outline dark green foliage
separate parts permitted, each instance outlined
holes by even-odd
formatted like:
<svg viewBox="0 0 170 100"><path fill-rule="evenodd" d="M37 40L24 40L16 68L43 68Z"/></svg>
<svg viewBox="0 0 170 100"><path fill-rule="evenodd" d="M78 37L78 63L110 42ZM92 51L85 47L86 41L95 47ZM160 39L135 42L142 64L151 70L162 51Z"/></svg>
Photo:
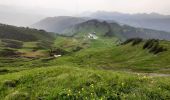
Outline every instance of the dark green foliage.
<svg viewBox="0 0 170 100"><path fill-rule="evenodd" d="M8 73L9 71L10 70L4 69L0 69L0 74Z"/></svg>
<svg viewBox="0 0 170 100"><path fill-rule="evenodd" d="M17 50L10 49L4 49L0 51L0 57L9 57L10 55L10 57L14 56L18 56L19 54L19 53L15 51Z"/></svg>
<svg viewBox="0 0 170 100"><path fill-rule="evenodd" d="M4 82L4 86L9 87L16 87L19 81L17 80L7 80Z"/></svg>
<svg viewBox="0 0 170 100"><path fill-rule="evenodd" d="M82 47L78 46L74 48L73 51L73 52L77 52L81 50L82 49L84 49Z"/></svg>
<svg viewBox="0 0 170 100"><path fill-rule="evenodd" d="M167 49L159 44L159 40L153 39L149 39L148 41L147 39L143 46L143 49L148 49L150 53L157 54L161 52L167 51ZM143 40L139 38L132 38L134 39L129 39L122 43L122 45L129 44L127 43L132 43L132 46L136 45L142 42Z"/></svg>
<svg viewBox="0 0 170 100"><path fill-rule="evenodd" d="M68 52L62 49L59 48L55 49L51 49L49 52L50 56L59 55L64 55L68 53Z"/></svg>
<svg viewBox="0 0 170 100"><path fill-rule="evenodd" d="M132 43L133 46L138 44L142 42L142 39L138 38L135 38Z"/></svg>
<svg viewBox="0 0 170 100"><path fill-rule="evenodd" d="M133 38L131 39L126 40L123 44L124 44L124 45L132 42L132 46L134 46L142 42L143 40L140 38Z"/></svg>
<svg viewBox="0 0 170 100"><path fill-rule="evenodd" d="M157 54L161 52L167 51L167 49L161 46L158 46L151 51L152 52L155 54Z"/></svg>
<svg viewBox="0 0 170 100"><path fill-rule="evenodd" d="M159 43L159 41L154 39L149 39L151 40L147 40L143 47L143 49L149 49L153 47L154 45L158 45Z"/></svg>
<svg viewBox="0 0 170 100"><path fill-rule="evenodd" d="M14 48L18 48L16 49L22 48L23 43L20 41L7 39L2 39L1 41L3 42L5 47Z"/></svg>
<svg viewBox="0 0 170 100"><path fill-rule="evenodd" d="M54 39L53 35L42 30L33 29L26 27L28 28L21 27L17 27L8 25L0 24L0 39L10 39L22 41L27 42L31 41L32 43L32 41L45 40L52 40Z"/></svg>
<svg viewBox="0 0 170 100"><path fill-rule="evenodd" d="M34 48L35 52L37 50L44 49L48 49L52 47L50 46L54 43L50 41L40 41L37 43L37 47Z"/></svg>
<svg viewBox="0 0 170 100"><path fill-rule="evenodd" d="M149 52L155 54L157 54L161 52L167 51L167 49L159 44L159 41L154 39L150 39L152 40L147 40L145 44L143 45L143 49L149 49Z"/></svg>

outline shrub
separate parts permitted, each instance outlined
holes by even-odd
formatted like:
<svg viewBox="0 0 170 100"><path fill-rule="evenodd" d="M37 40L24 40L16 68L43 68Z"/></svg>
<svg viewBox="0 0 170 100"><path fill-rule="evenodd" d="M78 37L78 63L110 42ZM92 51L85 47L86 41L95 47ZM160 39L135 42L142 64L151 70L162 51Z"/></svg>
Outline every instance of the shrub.
<svg viewBox="0 0 170 100"><path fill-rule="evenodd" d="M161 52L167 51L167 49L161 46L162 47L157 47L154 51L154 52L152 53L157 54Z"/></svg>
<svg viewBox="0 0 170 100"><path fill-rule="evenodd" d="M124 42L123 41L123 45L130 43L132 43L132 46L134 46L142 42L143 40L140 38L131 38L133 39L129 39Z"/></svg>
<svg viewBox="0 0 170 100"><path fill-rule="evenodd" d="M155 45L159 44L159 41L154 39L149 39L151 40L147 40L143 47L143 49L149 49L153 47L154 45L155 43Z"/></svg>
<svg viewBox="0 0 170 100"><path fill-rule="evenodd" d="M14 48L18 48L16 49L22 48L23 43L19 41L15 40L6 39L2 39L2 43L3 42L5 47Z"/></svg>
<svg viewBox="0 0 170 100"><path fill-rule="evenodd" d="M82 49L84 49L82 47L78 46L74 48L73 51L73 52L77 52L81 50Z"/></svg>
<svg viewBox="0 0 170 100"><path fill-rule="evenodd" d="M165 47L161 46L160 45L158 40L150 39L152 40L147 40L145 44L143 45L143 49L149 49L149 52L155 54L157 54L161 52L167 51L167 49Z"/></svg>
<svg viewBox="0 0 170 100"><path fill-rule="evenodd" d="M50 56L59 55L64 55L68 53L68 52L62 49L59 48L55 49L51 49L49 52Z"/></svg>
<svg viewBox="0 0 170 100"><path fill-rule="evenodd" d="M8 57L11 56L9 57L14 56L18 56L19 54L19 53L15 51L17 50L10 49L4 49L0 51L0 56L3 57Z"/></svg>
<svg viewBox="0 0 170 100"><path fill-rule="evenodd" d="M0 74L4 73L8 73L10 71L6 69L0 69Z"/></svg>
<svg viewBox="0 0 170 100"><path fill-rule="evenodd" d="M7 80L4 82L4 86L9 87L16 87L18 83L18 81L16 80Z"/></svg>
<svg viewBox="0 0 170 100"><path fill-rule="evenodd" d="M135 38L132 43L133 46L138 44L142 42L143 40L139 38Z"/></svg>

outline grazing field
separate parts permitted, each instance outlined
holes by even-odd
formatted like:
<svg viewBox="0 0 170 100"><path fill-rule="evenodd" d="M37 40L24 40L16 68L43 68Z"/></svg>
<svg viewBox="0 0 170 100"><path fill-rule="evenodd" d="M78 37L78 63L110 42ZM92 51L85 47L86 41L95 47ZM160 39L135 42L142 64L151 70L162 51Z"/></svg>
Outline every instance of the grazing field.
<svg viewBox="0 0 170 100"><path fill-rule="evenodd" d="M166 41L159 41L159 46L163 46L167 50L155 54L149 51L151 50L142 48L146 44L147 40L140 41L134 45L133 41L126 43L122 44L115 38L103 37L99 37L99 39L78 38L57 36L56 40L51 45L46 48L42 48L35 50L33 48L37 47L37 42L23 42L23 47L15 50L22 52L19 57L0 57L0 99L5 100L34 100L38 99L43 100L54 100L58 99L71 100L79 99L88 100L92 99L109 100L166 100L170 99L170 54L170 46L169 48L170 42ZM50 56L50 51L57 55L61 54L61 57ZM34 56L39 54L38 53L44 54L40 56ZM2 45L1 48L5 48Z"/></svg>

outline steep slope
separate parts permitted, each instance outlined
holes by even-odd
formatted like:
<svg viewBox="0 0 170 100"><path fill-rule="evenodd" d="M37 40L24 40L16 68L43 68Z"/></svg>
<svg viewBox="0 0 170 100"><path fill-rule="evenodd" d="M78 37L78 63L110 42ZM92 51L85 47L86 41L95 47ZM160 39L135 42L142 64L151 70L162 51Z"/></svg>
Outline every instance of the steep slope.
<svg viewBox="0 0 170 100"><path fill-rule="evenodd" d="M31 26L38 29L43 29L50 32L61 33L62 33L63 30L76 24L77 24L87 21L87 18L70 17L69 17L70 16L61 16L57 17L51 17L44 19L39 22L38 22Z"/></svg>
<svg viewBox="0 0 170 100"><path fill-rule="evenodd" d="M45 32L46 31L34 29L21 27L17 27L3 24L0 24L0 39L11 39L16 40L29 42L29 41L33 42L31 41L36 41L40 40L47 41L53 39L54 39L53 34Z"/></svg>
<svg viewBox="0 0 170 100"><path fill-rule="evenodd" d="M35 57L44 56L48 54L44 52L47 51L53 43L53 41L55 37L55 35L51 33L48 33L42 30L32 29L30 28L18 27L2 24L0 24L0 57L33 57L31 58Z"/></svg>
<svg viewBox="0 0 170 100"><path fill-rule="evenodd" d="M170 80L169 76L170 70L170 54L170 42L166 41L160 41L160 45L162 45L168 49L168 50L155 55L151 53L146 49L142 49L143 45L146 41L144 41L136 45L132 46L131 43L125 45L121 45L117 46L115 43L117 39L111 38L103 37L96 40L86 40L81 38L67 37L57 37L55 43L56 46L66 50L69 48L73 48L76 46L82 46L87 45L84 49L64 55L58 58L53 58L27 59L0 59L0 96L2 100L24 99L57 99L61 100L66 99L90 99L128 99L143 99L149 100L156 99L154 100L167 99L170 97Z"/></svg>
<svg viewBox="0 0 170 100"><path fill-rule="evenodd" d="M69 36L73 35L80 36L84 36L88 34L89 33L97 32L96 33L97 35L104 36L107 31L108 33L109 28L109 24L105 22L103 22L96 20L88 20L88 21L78 24L64 30L63 33L65 35L71 35Z"/></svg>
<svg viewBox="0 0 170 100"><path fill-rule="evenodd" d="M125 24L130 25L136 27L140 27L152 29L156 30L169 31L170 31L170 16L166 15L161 15L156 13L146 14L127 14L115 12L108 12L100 11L95 13L94 13L89 16L90 17L99 19L108 20L113 20L118 22L122 24Z"/></svg>
<svg viewBox="0 0 170 100"><path fill-rule="evenodd" d="M97 35L102 36L116 36L124 40L125 39L134 38L151 39L169 40L170 40L170 33L162 31L158 31L149 29L140 28L136 28L125 25L120 25L116 23L108 23L105 21L101 22L103 21L94 20L90 20L76 25L72 27L65 30L64 33L66 35L79 35L84 36L86 34L95 32Z"/></svg>

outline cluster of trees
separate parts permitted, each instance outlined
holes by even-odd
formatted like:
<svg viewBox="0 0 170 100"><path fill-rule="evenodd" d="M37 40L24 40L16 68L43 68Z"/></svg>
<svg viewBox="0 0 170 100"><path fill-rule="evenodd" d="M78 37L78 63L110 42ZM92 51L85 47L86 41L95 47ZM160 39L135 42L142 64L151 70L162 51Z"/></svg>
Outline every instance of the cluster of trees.
<svg viewBox="0 0 170 100"><path fill-rule="evenodd" d="M137 45L144 41L143 50L144 49L148 49L150 53L157 54L161 52L167 51L167 48L163 47L165 46L160 45L159 41L160 42L161 41L154 39L150 39L145 41L143 39L139 38L131 38L133 39L129 39L122 43L122 45L127 45L125 44L131 43L133 47L134 46Z"/></svg>
<svg viewBox="0 0 170 100"><path fill-rule="evenodd" d="M130 43L132 43L132 46L134 46L142 42L144 40L140 38L131 38L133 39L129 39L122 43L124 45Z"/></svg>
<svg viewBox="0 0 170 100"><path fill-rule="evenodd" d="M160 45L158 40L152 39L148 40L147 40L143 46L143 49L148 49L150 53L157 54L161 52L167 51L167 48L164 47Z"/></svg>

